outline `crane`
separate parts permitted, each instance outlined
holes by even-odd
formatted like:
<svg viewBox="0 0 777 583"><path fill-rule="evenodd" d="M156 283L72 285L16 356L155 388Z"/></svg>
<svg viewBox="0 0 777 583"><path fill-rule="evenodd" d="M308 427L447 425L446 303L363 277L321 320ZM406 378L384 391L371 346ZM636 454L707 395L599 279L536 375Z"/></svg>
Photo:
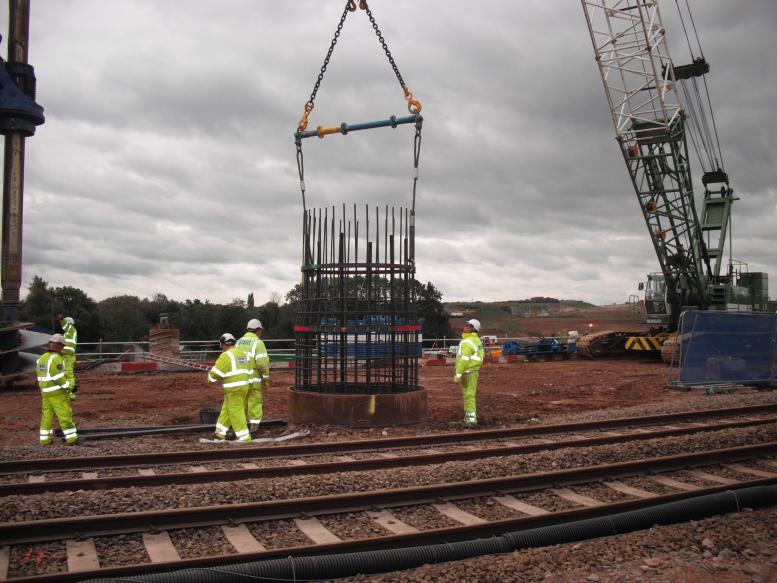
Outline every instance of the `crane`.
<svg viewBox="0 0 777 583"><path fill-rule="evenodd" d="M629 173L660 267L660 272L649 274L646 283L639 285L645 292L645 323L651 326L650 333L601 332L583 337L577 345L582 356L626 355L629 350L659 352L671 346L681 312L690 309L734 311L765 311L768 306L768 276L764 273L746 271L746 264L729 259L726 270L721 274L726 238L730 234L731 206L736 199L724 165L705 77L709 66L702 52L695 58L679 1L677 5L692 55L691 64L676 66L670 56L658 0L581 0L619 147ZM696 153L703 171L701 180L704 190L701 212L696 209L688 144ZM695 25L686 0L687 15L695 32Z"/></svg>

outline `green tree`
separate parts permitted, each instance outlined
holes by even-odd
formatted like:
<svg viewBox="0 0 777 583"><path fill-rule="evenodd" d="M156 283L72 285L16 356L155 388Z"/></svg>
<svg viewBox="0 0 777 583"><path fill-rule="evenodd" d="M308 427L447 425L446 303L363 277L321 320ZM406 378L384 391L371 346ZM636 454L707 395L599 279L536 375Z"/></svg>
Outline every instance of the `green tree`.
<svg viewBox="0 0 777 583"><path fill-rule="evenodd" d="M101 301L98 305L101 338L106 341L144 341L148 339L148 333L150 326L143 308L143 302L136 296L125 295L112 297Z"/></svg>
<svg viewBox="0 0 777 583"><path fill-rule="evenodd" d="M259 307L258 312L260 320L265 329L265 338L278 338L282 337L289 338L292 336L281 336L282 332L279 328L281 310L279 304L273 301L270 301Z"/></svg>
<svg viewBox="0 0 777 583"><path fill-rule="evenodd" d="M217 318L218 326L218 331L214 337L217 338L223 333L228 332L239 338L245 330L245 327L248 320L248 312L244 300L235 298L228 304L219 306Z"/></svg>
<svg viewBox="0 0 777 583"><path fill-rule="evenodd" d="M192 300L187 299L181 306L180 325L181 338L187 340L208 340L217 339L221 333L216 331L219 329L219 323L216 318L216 307L207 301L203 302L198 299Z"/></svg>
<svg viewBox="0 0 777 583"><path fill-rule="evenodd" d="M278 318L276 323L272 330L267 331L267 338L282 338L287 339L294 338L294 326L296 322L297 307L297 303L285 303L278 308Z"/></svg>
<svg viewBox="0 0 777 583"><path fill-rule="evenodd" d="M97 342L100 338L100 327L99 316L96 302L80 289L72 286L61 286L51 290L54 297L54 314L59 313L74 318L76 327L78 331L78 342Z"/></svg>
<svg viewBox="0 0 777 583"><path fill-rule="evenodd" d="M28 292L25 298L20 302L18 316L21 321L33 322L37 325L54 331L56 326L54 319L54 314L53 295L46 282L39 276L35 275L28 288Z"/></svg>
<svg viewBox="0 0 777 583"><path fill-rule="evenodd" d="M286 294L285 299L288 304L295 305L302 300L302 284L298 283Z"/></svg>
<svg viewBox="0 0 777 583"><path fill-rule="evenodd" d="M181 328L181 315L182 309L180 303L169 299L165 294L159 293L155 293L150 300L145 298L140 300L142 309L149 328L154 326L159 323L161 314L167 314L169 323L175 327Z"/></svg>
<svg viewBox="0 0 777 583"><path fill-rule="evenodd" d="M78 342L94 342L99 340L99 319L96 302L87 295L83 290L71 286L51 287L39 276L35 275L28 288L28 294L20 304L19 315L20 320L30 321L53 332L60 332L61 328L56 320L56 315L60 313L74 318L78 332Z"/></svg>
<svg viewBox="0 0 777 583"><path fill-rule="evenodd" d="M449 316L442 303L442 294L430 281L425 285L415 280L414 281L416 288L417 302L419 318L423 323L423 333L426 338L437 338L450 337L454 335L449 322Z"/></svg>

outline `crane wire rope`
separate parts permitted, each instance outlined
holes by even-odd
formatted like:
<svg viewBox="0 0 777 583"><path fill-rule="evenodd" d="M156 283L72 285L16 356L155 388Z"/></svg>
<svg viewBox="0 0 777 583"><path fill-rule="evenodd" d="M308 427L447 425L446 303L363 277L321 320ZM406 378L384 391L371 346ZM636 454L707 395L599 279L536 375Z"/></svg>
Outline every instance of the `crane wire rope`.
<svg viewBox="0 0 777 583"><path fill-rule="evenodd" d="M710 166L710 170L719 170L725 173L725 167L714 110L712 106L709 88L705 75L701 75L712 127L711 132L705 115L701 116L707 137L707 142L704 147ZM733 217L729 216L728 229L728 237L729 241L728 248L728 271L729 275L733 274ZM706 60L690 6L689 0L685 0L686 9L702 61ZM698 125L698 119L694 118L697 123L689 124L691 131L689 132L698 158L703 170L707 172L697 145L695 134L702 132ZM686 38L692 60L695 60L685 22L679 2L675 0L678 12ZM699 91L697 79L693 78L693 84L698 105L703 110L704 105ZM683 92L686 96L686 102L691 103L686 84L681 81ZM716 145L712 144L713 136ZM700 141L703 136L699 135ZM715 154L715 145L717 150Z"/></svg>
<svg viewBox="0 0 777 583"><path fill-rule="evenodd" d="M688 88L687 80L680 81L688 112L690 132L698 160L704 172L711 171L717 169L724 171L723 155L718 132L708 84L705 75L701 75L704 86L704 98L701 94L696 78L690 80L692 89ZM688 28L679 0L674 0L692 61L696 61ZM684 0L685 8L701 59L705 60L704 53L690 6L689 0ZM704 157L700 150L704 150ZM706 108L704 103L706 96Z"/></svg>

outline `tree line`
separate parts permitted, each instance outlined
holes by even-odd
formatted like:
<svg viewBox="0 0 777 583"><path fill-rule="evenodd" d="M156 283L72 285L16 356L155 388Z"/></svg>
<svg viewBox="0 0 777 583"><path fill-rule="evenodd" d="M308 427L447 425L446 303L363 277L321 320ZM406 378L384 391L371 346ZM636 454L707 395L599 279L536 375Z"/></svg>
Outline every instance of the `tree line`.
<svg viewBox="0 0 777 583"><path fill-rule="evenodd" d="M154 294L150 299L129 295L112 296L98 302L89 297L83 290L70 286L52 287L36 274L28 288L28 293L19 305L18 316L21 321L32 322L42 329L56 332L61 331L55 317L60 313L74 318L80 342L135 342L148 340L148 330L157 324L161 313L167 314L170 325L179 329L181 340L214 340L227 331L238 337L244 332L247 321L252 318L259 318L265 328L264 339L293 338L297 307L301 297L301 285L298 284L287 293L284 301L278 296L256 307L252 293L245 300L235 299L225 305L198 299L174 300L161 293ZM429 281L426 285L414 280L419 316L423 323L423 335L428 338L452 337L447 311L442 304L442 293Z"/></svg>

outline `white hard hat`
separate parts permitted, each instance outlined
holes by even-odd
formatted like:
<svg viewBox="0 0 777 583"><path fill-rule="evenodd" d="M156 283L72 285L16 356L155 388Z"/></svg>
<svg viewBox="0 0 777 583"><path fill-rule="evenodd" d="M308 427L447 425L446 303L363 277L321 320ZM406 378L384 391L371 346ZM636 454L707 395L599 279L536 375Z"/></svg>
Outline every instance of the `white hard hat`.
<svg viewBox="0 0 777 583"><path fill-rule="evenodd" d="M246 327L247 330L264 329L262 324L259 320L254 318L254 319L249 320Z"/></svg>
<svg viewBox="0 0 777 583"><path fill-rule="evenodd" d="M466 323L471 325L474 329L475 331L479 333L480 331L481 325L478 319L471 319L466 322Z"/></svg>
<svg viewBox="0 0 777 583"><path fill-rule="evenodd" d="M74 325L74 319L71 317L65 317L64 320L67 323Z"/></svg>
<svg viewBox="0 0 777 583"><path fill-rule="evenodd" d="M220 343L225 344L233 344L237 343L235 338L232 334L228 333L224 333L220 338Z"/></svg>
<svg viewBox="0 0 777 583"><path fill-rule="evenodd" d="M63 344L65 343L65 339L63 335L61 334L53 334L49 339L50 344L51 343L58 343Z"/></svg>

